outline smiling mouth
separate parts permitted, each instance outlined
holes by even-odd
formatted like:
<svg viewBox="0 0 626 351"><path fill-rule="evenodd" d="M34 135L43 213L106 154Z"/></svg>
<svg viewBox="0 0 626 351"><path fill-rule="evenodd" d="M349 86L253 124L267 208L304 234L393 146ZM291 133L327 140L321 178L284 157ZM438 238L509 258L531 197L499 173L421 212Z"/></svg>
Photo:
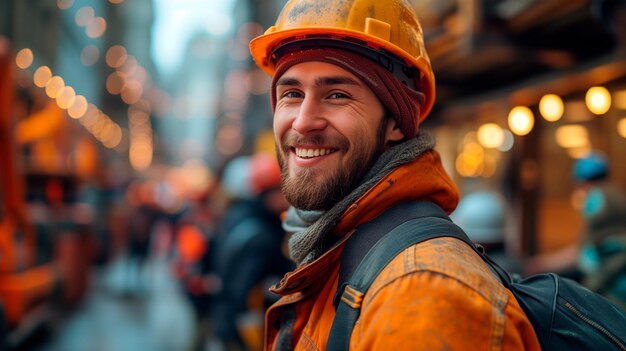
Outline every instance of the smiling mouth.
<svg viewBox="0 0 626 351"><path fill-rule="evenodd" d="M297 156L301 158L311 158L328 155L337 151L339 149L321 148L314 149L308 148L293 148L294 151Z"/></svg>

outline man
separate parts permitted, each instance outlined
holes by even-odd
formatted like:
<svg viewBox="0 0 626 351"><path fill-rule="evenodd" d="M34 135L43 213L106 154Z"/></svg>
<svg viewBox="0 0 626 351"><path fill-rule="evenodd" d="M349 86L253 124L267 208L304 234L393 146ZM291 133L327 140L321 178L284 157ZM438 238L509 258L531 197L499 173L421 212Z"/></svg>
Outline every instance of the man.
<svg viewBox="0 0 626 351"><path fill-rule="evenodd" d="M418 130L419 124L431 111L434 100L434 77L424 47L421 29L412 8L404 1L351 0L292 0L285 5L275 25L250 44L252 54L257 64L272 76L271 98L274 111L274 134L282 170L283 191L291 206L282 227L293 234L289 242L290 256L298 265L296 270L287 274L273 291L283 296L266 314L265 348L269 350L314 350L326 348L334 315L341 254L350 235L359 236L358 228L398 203L419 200L432 201L450 214L458 202L458 191L443 169L432 138ZM513 296L497 281L478 255L466 244L454 238L440 238L413 246L398 255L379 275L363 298L360 317L350 337L350 349L361 350L502 350L538 350L539 346L531 325Z"/></svg>

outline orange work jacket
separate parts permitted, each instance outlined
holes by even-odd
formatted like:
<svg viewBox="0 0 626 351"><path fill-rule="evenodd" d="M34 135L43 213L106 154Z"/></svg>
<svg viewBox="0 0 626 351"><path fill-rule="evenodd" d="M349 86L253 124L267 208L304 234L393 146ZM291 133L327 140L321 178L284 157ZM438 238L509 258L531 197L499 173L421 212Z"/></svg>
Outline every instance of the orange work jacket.
<svg viewBox="0 0 626 351"><path fill-rule="evenodd" d="M481 258L466 244L454 238L437 238L410 247L401 253L381 272L365 295L360 314L350 340L350 350L541 350L538 341L530 323L512 294L498 282ZM386 176L346 210L334 232L339 238L338 244L314 261L299 267L285 276L273 291L283 297L266 312L265 350L324 350L335 314L333 301L337 288L340 256L346 242L357 226L370 220L398 202L412 200L431 200L450 213L458 201L458 191L441 166L439 155L434 151L428 151L414 161L396 169Z"/></svg>

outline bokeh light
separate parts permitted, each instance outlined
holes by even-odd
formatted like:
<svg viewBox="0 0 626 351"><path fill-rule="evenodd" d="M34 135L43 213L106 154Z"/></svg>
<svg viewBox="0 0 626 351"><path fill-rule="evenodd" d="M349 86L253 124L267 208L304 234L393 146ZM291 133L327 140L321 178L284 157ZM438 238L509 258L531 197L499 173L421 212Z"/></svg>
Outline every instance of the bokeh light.
<svg viewBox="0 0 626 351"><path fill-rule="evenodd" d="M152 161L152 144L145 140L138 141L132 141L129 150L129 158L131 165L135 170L140 171L146 170L150 165Z"/></svg>
<svg viewBox="0 0 626 351"><path fill-rule="evenodd" d="M503 132L504 138L502 143L498 149L500 151L505 152L509 151L513 148L514 144L514 137L510 130L504 129L503 128Z"/></svg>
<svg viewBox="0 0 626 351"><path fill-rule="evenodd" d="M259 69L253 69L248 75L246 81L246 87L249 92L254 95L260 95L264 94L268 92L270 87L271 77L264 72L263 70Z"/></svg>
<svg viewBox="0 0 626 351"><path fill-rule="evenodd" d="M86 28L86 33L88 37L93 38L97 38L103 35L106 30L107 24L104 18L100 17L96 17L89 22Z"/></svg>
<svg viewBox="0 0 626 351"><path fill-rule="evenodd" d="M557 121L563 116L564 110L564 104L562 100L558 95L554 94L547 94L542 97L539 103L539 109L540 113L545 120L551 122Z"/></svg>
<svg viewBox="0 0 626 351"><path fill-rule="evenodd" d="M484 170L485 164L485 151L481 145L474 141L472 141L465 144L462 152L458 156L455 163L456 169L459 174L464 177L476 177L481 175Z"/></svg>
<svg viewBox="0 0 626 351"><path fill-rule="evenodd" d="M126 50L123 46L119 45L114 45L108 49L105 56L105 60L106 64L110 67L115 68L122 66L126 60L128 55Z"/></svg>
<svg viewBox="0 0 626 351"><path fill-rule="evenodd" d="M589 144L589 135L587 130L584 126L580 125L565 125L558 128L555 134L556 140L558 145L564 148L580 148L585 146Z"/></svg>
<svg viewBox="0 0 626 351"><path fill-rule="evenodd" d="M606 113L610 109L611 105L611 95L607 89L601 86L597 86L589 89L586 94L585 98L585 102L589 110L596 115L602 115Z"/></svg>
<svg viewBox="0 0 626 351"><path fill-rule="evenodd" d="M81 51L80 58L82 64L86 66L91 66L95 64L98 60L100 56L100 51L97 46L93 45L88 45Z"/></svg>
<svg viewBox="0 0 626 351"><path fill-rule="evenodd" d="M80 95L77 95L74 100L72 104L68 109L68 115L72 118L73 118L77 119L83 117L86 112L87 112L88 104L87 100L84 96Z"/></svg>
<svg viewBox="0 0 626 351"><path fill-rule="evenodd" d="M60 108L65 109L67 109L73 104L76 97L75 91L72 87L68 86L65 86L61 91L56 98L57 104Z"/></svg>
<svg viewBox="0 0 626 351"><path fill-rule="evenodd" d="M532 112L528 107L524 106L515 106L510 112L508 118L508 122L510 130L515 134L521 136L527 135L533 129L534 123L534 116Z"/></svg>
<svg viewBox="0 0 626 351"><path fill-rule="evenodd" d="M243 141L241 129L238 125L234 124L230 124L222 127L217 133L215 142L217 150L224 155L230 156L236 154L241 148L243 144Z"/></svg>
<svg viewBox="0 0 626 351"><path fill-rule="evenodd" d="M27 69L28 68L32 65L34 57L33 54L32 50L28 48L24 48L19 51L16 55L16 64L19 68L23 69Z"/></svg>
<svg viewBox="0 0 626 351"><path fill-rule="evenodd" d="M477 133L477 137L479 142L483 147L488 148L499 148L502 144L504 140L504 134L502 128L498 125L494 123L485 123L478 129Z"/></svg>
<svg viewBox="0 0 626 351"><path fill-rule="evenodd" d="M123 73L117 71L112 73L107 77L106 84L106 88L109 93L113 95L117 95L120 94L125 83L125 77Z"/></svg>
<svg viewBox="0 0 626 351"><path fill-rule="evenodd" d="M123 133L122 129L119 125L115 124L112 127L110 135L104 140L102 140L104 146L111 149L117 147L121 142L123 137Z"/></svg>
<svg viewBox="0 0 626 351"><path fill-rule="evenodd" d="M33 79L34 83L37 87L44 88L50 80L52 76L52 73L50 69L46 66L40 66L35 72L33 76Z"/></svg>
<svg viewBox="0 0 626 351"><path fill-rule="evenodd" d="M122 88L121 93L121 97L124 102L128 104L133 104L140 100L142 96L143 92L143 88L141 84L134 80L128 80Z"/></svg>
<svg viewBox="0 0 626 351"><path fill-rule="evenodd" d="M62 90L65 86L65 82L62 78L58 76L55 76L51 78L50 79L45 86L45 89L46 95L52 99L56 99L56 97L60 94Z"/></svg>
<svg viewBox="0 0 626 351"><path fill-rule="evenodd" d="M57 0L56 3L58 8L62 10L66 10L70 8L71 8L74 3L74 0Z"/></svg>
<svg viewBox="0 0 626 351"><path fill-rule="evenodd" d="M75 22L78 26L85 27L93 20L95 16L95 12L93 8L89 6L84 6L77 10L77 11L74 18L75 18Z"/></svg>

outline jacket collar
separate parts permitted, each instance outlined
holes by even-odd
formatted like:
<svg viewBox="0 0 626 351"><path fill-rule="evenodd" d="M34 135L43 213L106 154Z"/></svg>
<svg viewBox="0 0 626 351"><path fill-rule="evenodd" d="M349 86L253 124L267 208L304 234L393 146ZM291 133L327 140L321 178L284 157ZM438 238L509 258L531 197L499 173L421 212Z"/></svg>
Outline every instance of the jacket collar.
<svg viewBox="0 0 626 351"><path fill-rule="evenodd" d="M332 271L338 267L337 263L347 240L355 231L358 226L371 220L379 215L387 209L401 202L416 200L428 200L437 204L448 213L454 210L459 200L459 193L457 188L443 168L439 154L433 150L424 153L414 161L398 167L384 177L352 204L348 208L341 217L333 233L341 238L331 249L315 260L309 263L298 267L295 271L288 273L281 281L278 287L273 287L272 291L281 295L286 295L299 291L305 291L325 282L320 277L328 278Z"/></svg>

